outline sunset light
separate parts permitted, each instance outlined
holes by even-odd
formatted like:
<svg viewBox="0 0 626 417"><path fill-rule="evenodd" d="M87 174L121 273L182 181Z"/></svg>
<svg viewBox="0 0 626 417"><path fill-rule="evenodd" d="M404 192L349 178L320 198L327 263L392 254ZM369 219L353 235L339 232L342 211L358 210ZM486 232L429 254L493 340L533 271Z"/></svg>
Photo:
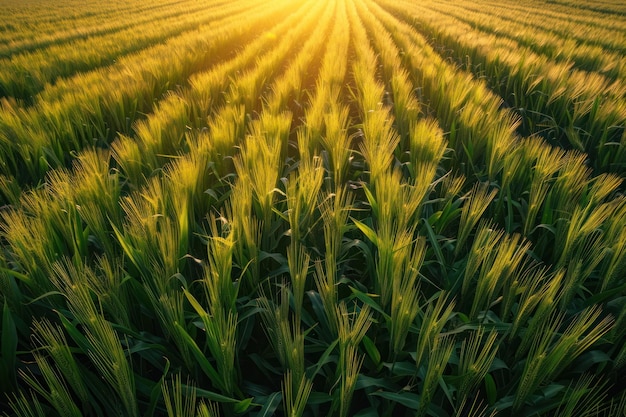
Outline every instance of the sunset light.
<svg viewBox="0 0 626 417"><path fill-rule="evenodd" d="M0 0L0 416L336 417L626 417L626 197L626 2L599 0Z"/></svg>

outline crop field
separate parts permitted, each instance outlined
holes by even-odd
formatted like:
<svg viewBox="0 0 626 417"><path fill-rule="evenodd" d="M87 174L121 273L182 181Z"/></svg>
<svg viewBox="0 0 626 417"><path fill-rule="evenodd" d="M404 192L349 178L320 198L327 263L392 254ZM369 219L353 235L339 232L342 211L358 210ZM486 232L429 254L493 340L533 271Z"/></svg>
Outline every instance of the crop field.
<svg viewBox="0 0 626 417"><path fill-rule="evenodd" d="M252 416L425 417L626 416L626 2L605 0L0 0L0 416L45 416Z"/></svg>

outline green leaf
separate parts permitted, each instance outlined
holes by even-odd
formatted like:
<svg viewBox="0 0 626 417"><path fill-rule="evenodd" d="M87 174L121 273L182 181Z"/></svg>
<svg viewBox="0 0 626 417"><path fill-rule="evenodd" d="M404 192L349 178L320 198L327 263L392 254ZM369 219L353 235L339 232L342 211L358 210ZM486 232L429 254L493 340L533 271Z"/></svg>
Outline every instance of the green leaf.
<svg viewBox="0 0 626 417"><path fill-rule="evenodd" d="M396 362L390 363L386 362L382 364L387 368L390 369L393 375L398 376L414 376L418 370L416 366L415 362L401 361L403 362Z"/></svg>
<svg viewBox="0 0 626 417"><path fill-rule="evenodd" d="M420 396L416 394L408 392L401 392L401 393L381 391L377 391L370 394L371 395L379 396L402 405L406 407L414 410L418 410L420 403Z"/></svg>
<svg viewBox="0 0 626 417"><path fill-rule="evenodd" d="M563 396L558 394L566 390L567 386L556 384L551 384L541 389L541 395L532 396L529 402L531 405L523 410L530 415L546 415L551 411L556 409L563 403Z"/></svg>
<svg viewBox="0 0 626 417"><path fill-rule="evenodd" d="M184 294L189 302L196 312L200 317L201 318L207 318L208 314L200 304L194 296L185 289L183 289Z"/></svg>
<svg viewBox="0 0 626 417"><path fill-rule="evenodd" d="M382 367L381 360L381 355L374 342L366 335L362 338L362 342L368 355L372 361L376 366L378 371Z"/></svg>
<svg viewBox="0 0 626 417"><path fill-rule="evenodd" d="M385 389L389 391L396 391L399 389L397 385L394 384L390 378L382 377L384 378L375 378L371 377L361 374L359 374L357 381L355 385L355 391L366 388L373 389Z"/></svg>
<svg viewBox="0 0 626 417"><path fill-rule="evenodd" d="M541 390L540 390L542 394L545 398L552 398L556 396L556 395L566 389L565 385L559 384L551 384L549 385L541 388Z"/></svg>
<svg viewBox="0 0 626 417"><path fill-rule="evenodd" d="M606 300L617 296L623 294L626 290L626 283L618 287L608 290L603 291L597 294L591 296L585 300L581 307L583 308L602 303Z"/></svg>
<svg viewBox="0 0 626 417"><path fill-rule="evenodd" d="M313 392L309 395L309 399L307 403L310 405L317 405L324 404L328 403L332 401L333 397L327 393L323 392Z"/></svg>
<svg viewBox="0 0 626 417"><path fill-rule="evenodd" d="M321 325L320 327L325 330L322 335L323 335L322 339L329 341L335 338L329 330L328 320L320 294L316 291L311 290L306 293L311 303L312 308L317 318L317 322Z"/></svg>
<svg viewBox="0 0 626 417"><path fill-rule="evenodd" d="M457 312L459 313L456 313L458 318L465 324L469 324L470 322L470 320L468 316L461 312Z"/></svg>
<svg viewBox="0 0 626 417"><path fill-rule="evenodd" d="M488 371L491 372L502 369L509 369L509 368L505 361L497 357L495 357Z"/></svg>
<svg viewBox="0 0 626 417"><path fill-rule="evenodd" d="M453 397L453 393L455 390L453 386L451 390L450 388L443 377L439 377L439 385L446 396L450 404L454 404Z"/></svg>
<svg viewBox="0 0 626 417"><path fill-rule="evenodd" d="M0 272L4 273L17 279L25 283L26 284L30 284L32 280L31 279L28 275L22 274L16 271L6 268L0 267Z"/></svg>
<svg viewBox="0 0 626 417"><path fill-rule="evenodd" d="M29 305L37 302L50 296L57 295L65 296L63 295L66 295L61 292L57 291L49 291L27 302L26 305Z"/></svg>
<svg viewBox="0 0 626 417"><path fill-rule="evenodd" d="M379 208L376 200L373 194L370 190L364 183L362 188L371 207L373 212L374 213L378 214L379 212Z"/></svg>
<svg viewBox="0 0 626 417"><path fill-rule="evenodd" d="M312 366L307 369L307 377L312 380L319 372L324 365L330 362L331 354L338 343L340 341L337 339L330 345L328 347L315 365Z"/></svg>
<svg viewBox="0 0 626 417"><path fill-rule="evenodd" d="M351 217L351 219L360 231L373 243L377 246L378 246L378 241L376 232L371 228L364 223Z"/></svg>
<svg viewBox="0 0 626 417"><path fill-rule="evenodd" d="M510 188L508 186L506 192L507 211L507 215L505 221L505 230L509 233L513 233L514 227L513 219L514 221L513 207Z"/></svg>
<svg viewBox="0 0 626 417"><path fill-rule="evenodd" d="M577 373L582 373L586 372L593 366L599 364L606 365L611 363L611 357L606 353L600 350L592 350L584 353L576 360L575 364L576 366L572 369Z"/></svg>
<svg viewBox="0 0 626 417"><path fill-rule="evenodd" d="M486 395L490 406L494 406L497 396L497 390L495 382L491 374L486 374L484 379Z"/></svg>
<svg viewBox="0 0 626 417"><path fill-rule="evenodd" d="M427 236L438 262L440 266L441 271L445 280L447 281L447 271L445 267L446 263L441 247L433 229L427 219L422 219L428 236Z"/></svg>
<svg viewBox="0 0 626 417"><path fill-rule="evenodd" d="M281 375L282 371L281 367L274 362L269 361L264 355L260 355L257 353L252 353L247 356L256 366L261 372L267 375Z"/></svg>
<svg viewBox="0 0 626 417"><path fill-rule="evenodd" d="M87 354L91 348L91 344L83 334L59 311L55 310L61 321L65 329L73 340L75 341L82 350L82 353Z"/></svg>
<svg viewBox="0 0 626 417"><path fill-rule="evenodd" d="M382 316L388 320L390 319L390 316L385 313L381 306L376 303L373 299L370 294L367 294L351 286L350 288L353 294L360 300L382 315Z"/></svg>
<svg viewBox="0 0 626 417"><path fill-rule="evenodd" d="M287 259L283 254L274 252L259 251L259 257L258 255L259 262L263 261L267 259L271 259L275 261L280 265L284 265L287 264Z"/></svg>
<svg viewBox="0 0 626 417"><path fill-rule="evenodd" d="M7 302L5 302L3 307L2 328L2 332L1 353L5 361L9 359L14 360L18 342L17 333L15 323Z"/></svg>
<svg viewBox="0 0 626 417"><path fill-rule="evenodd" d="M221 389L225 389L225 384L222 377L220 375L211 364L193 339L179 323L174 323L175 328L178 330L179 334L183 339L198 362L198 364L204 373L210 378L214 385L218 386Z"/></svg>
<svg viewBox="0 0 626 417"><path fill-rule="evenodd" d="M351 240L344 240L343 247L344 250L347 251L353 247L357 248L363 253L363 257L366 261L366 266L367 270L371 271L375 271L375 257L369 244L361 239L353 239Z"/></svg>
<svg viewBox="0 0 626 417"><path fill-rule="evenodd" d="M377 408L373 407L369 407L368 409L362 410L353 416L356 417L379 417L380 413L378 412Z"/></svg>
<svg viewBox="0 0 626 417"><path fill-rule="evenodd" d="M235 404L234 409L235 413L239 414L243 414L244 413L249 409L252 404L253 398L247 398L247 399L240 401Z"/></svg>
<svg viewBox="0 0 626 417"><path fill-rule="evenodd" d="M494 331L502 333L506 332L513 326L509 323L480 323L476 321L466 324L462 325L452 330L445 332L440 333L444 336L462 333L468 331L474 331L478 330L482 328L486 332Z"/></svg>
<svg viewBox="0 0 626 417"><path fill-rule="evenodd" d="M3 308L2 322L0 359L1 369L3 372L0 373L0 387L7 388L15 371L16 359L16 353L18 342L17 332L14 319L8 306L8 302L5 301Z"/></svg>
<svg viewBox="0 0 626 417"><path fill-rule="evenodd" d="M266 397L265 401L263 401L263 405L260 411L254 415L257 417L266 417L273 416L278 406L282 400L282 394L279 390L279 392L275 392Z"/></svg>
<svg viewBox="0 0 626 417"><path fill-rule="evenodd" d="M184 384L181 385L186 391L191 392L192 389L195 389L197 396L203 398L213 401L223 403L228 403L237 404L243 401L230 397L226 396L210 391L198 388L193 388Z"/></svg>
<svg viewBox="0 0 626 417"><path fill-rule="evenodd" d="M170 364L169 360L165 357L166 365L164 371L158 383L154 383L154 385L150 391L150 400L148 409L145 415L147 417L154 415L156 408L158 402L162 396L162 385L169 371ZM135 375L135 378L137 386L142 385L138 382L140 381L137 375Z"/></svg>
<svg viewBox="0 0 626 417"><path fill-rule="evenodd" d="M113 231L118 241L124 252L132 263L137 269L138 271L142 272L147 270L147 268L139 262L138 253L140 256L141 251L137 250L130 245L127 241L123 233L116 227L114 223L110 219L110 223L113 229Z"/></svg>

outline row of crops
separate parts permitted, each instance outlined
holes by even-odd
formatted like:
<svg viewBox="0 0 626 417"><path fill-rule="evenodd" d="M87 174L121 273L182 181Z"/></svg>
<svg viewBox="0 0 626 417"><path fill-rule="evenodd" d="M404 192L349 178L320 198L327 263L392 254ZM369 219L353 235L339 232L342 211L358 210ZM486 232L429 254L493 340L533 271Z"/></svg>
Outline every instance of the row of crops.
<svg viewBox="0 0 626 417"><path fill-rule="evenodd" d="M568 2L353 0L251 0L67 1L50 7L42 0L0 0L0 84L0 413L9 416L467 416L626 416L626 394L622 377L626 364L626 206L623 181L626 170L626 8L603 0Z"/></svg>

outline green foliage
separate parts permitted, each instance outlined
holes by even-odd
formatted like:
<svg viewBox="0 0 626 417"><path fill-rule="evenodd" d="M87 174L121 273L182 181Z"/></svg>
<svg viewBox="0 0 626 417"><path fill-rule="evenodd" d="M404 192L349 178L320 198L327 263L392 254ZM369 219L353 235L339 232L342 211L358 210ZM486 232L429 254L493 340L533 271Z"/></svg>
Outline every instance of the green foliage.
<svg viewBox="0 0 626 417"><path fill-rule="evenodd" d="M618 54L624 47L625 7L598 1L535 4L373 0L281 1L161 0L149 5L137 0L106 3L61 4L43 13L27 3L8 0L0 8L8 18L0 26L0 166L0 414L8 416L428 416L624 416L626 397L620 378L626 364L626 200L623 195L625 60Z"/></svg>

